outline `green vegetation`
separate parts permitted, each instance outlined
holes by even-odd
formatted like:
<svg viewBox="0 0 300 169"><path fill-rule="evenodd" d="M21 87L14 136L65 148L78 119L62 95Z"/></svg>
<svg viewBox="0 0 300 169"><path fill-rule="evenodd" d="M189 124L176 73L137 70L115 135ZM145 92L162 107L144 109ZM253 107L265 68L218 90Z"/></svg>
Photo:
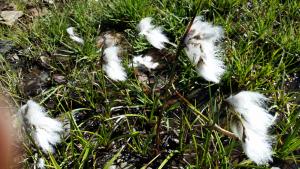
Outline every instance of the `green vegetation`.
<svg viewBox="0 0 300 169"><path fill-rule="evenodd" d="M36 153L45 159L47 168L107 168L111 164L127 163L135 168L169 168L181 166L185 168L269 168L273 166L299 167L300 159L300 117L299 72L300 56L300 2L292 0L256 1L231 0L227 1L207 0L198 2L193 0L127 0L97 1L93 0L77 1L66 0L52 5L34 1L12 0L20 10L27 11L29 7L48 7L48 13L43 16L31 17L28 13L13 27L0 26L0 39L14 41L14 48L9 52L0 56L1 66L0 83L3 91L9 94L17 105L21 105L31 98L45 106L52 116L66 122L70 129L53 155L44 154L28 140L24 145L26 154L24 161L25 168L32 168ZM138 36L136 26L143 17L151 16L158 25L164 26L164 31L173 43L178 44L192 16L198 5L200 5L197 15L203 15L206 20L224 28L225 36L223 45L225 62L227 66L227 71L220 84L210 84L197 75L184 52L180 52L179 58L169 62L163 71L154 72L150 75L154 82L146 86L140 82L130 66L126 66L129 79L124 82L114 82L108 79L102 70L102 57L96 45L96 39L103 31L112 30L123 33L130 45L124 65L131 63L132 56L140 54L151 47L144 38ZM224 99L230 95L243 90L257 91L271 98L270 111L278 115L278 119L271 132L274 137L274 159L270 166L257 166L244 155L240 142L212 129L212 125L202 120L204 116L225 129L230 130L228 113L224 105ZM84 45L77 44L70 39L66 31L69 26L75 27L77 33L86 40ZM176 63L175 79L172 86L168 85L172 67ZM176 47L168 47L165 52L175 56ZM158 141L156 127L161 112L161 120ZM177 95L176 91L188 100L184 101ZM64 82L57 80L58 76L62 78Z"/></svg>

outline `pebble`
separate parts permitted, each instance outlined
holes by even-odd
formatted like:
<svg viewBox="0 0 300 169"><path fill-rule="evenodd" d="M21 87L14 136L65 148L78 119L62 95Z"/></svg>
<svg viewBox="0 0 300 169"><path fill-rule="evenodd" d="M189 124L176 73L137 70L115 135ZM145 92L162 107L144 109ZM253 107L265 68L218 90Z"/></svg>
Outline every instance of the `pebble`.
<svg viewBox="0 0 300 169"><path fill-rule="evenodd" d="M21 11L2 11L0 15L3 19L3 21L0 21L0 23L7 24L5 25L12 26L22 15L23 17L23 12Z"/></svg>

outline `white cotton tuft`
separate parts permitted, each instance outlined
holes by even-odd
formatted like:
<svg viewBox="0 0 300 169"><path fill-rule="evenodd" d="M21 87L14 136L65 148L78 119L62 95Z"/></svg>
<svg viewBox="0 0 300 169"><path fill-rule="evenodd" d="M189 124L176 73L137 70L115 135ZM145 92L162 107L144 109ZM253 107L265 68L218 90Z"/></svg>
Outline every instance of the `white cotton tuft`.
<svg viewBox="0 0 300 169"><path fill-rule="evenodd" d="M146 56L138 55L140 56L135 56L133 59L133 67L145 67L150 70L153 69L157 68L159 65L159 63L157 62L153 62L153 58L151 56L145 55Z"/></svg>
<svg viewBox="0 0 300 169"><path fill-rule="evenodd" d="M45 160L43 158L39 158L37 165L37 168L40 169L45 169Z"/></svg>
<svg viewBox="0 0 300 169"><path fill-rule="evenodd" d="M218 26L214 26L210 23L201 21L201 17L196 17L186 38L185 39L185 51L187 55L190 60L195 66L198 74L204 78L205 80L210 81L215 83L219 83L221 78L225 71L226 66L225 66L223 61L220 56L222 53L221 49L215 44L218 41L223 37L223 29Z"/></svg>
<svg viewBox="0 0 300 169"><path fill-rule="evenodd" d="M146 38L149 42L151 44L156 48L158 49L162 49L165 48L164 43L169 43L169 41L167 37L162 33L162 29L161 27L157 27L155 28L150 31L149 30L149 34L145 34Z"/></svg>
<svg viewBox="0 0 300 169"><path fill-rule="evenodd" d="M109 47L104 50L104 61L106 62L103 66L103 70L106 72L107 76L113 80L118 81L124 81L127 79L127 75L125 71L125 69L122 65L122 62L120 58L118 57L119 47L113 46Z"/></svg>
<svg viewBox="0 0 300 169"><path fill-rule="evenodd" d="M186 44L185 51L188 57L192 63L196 66L202 59L205 55L202 50L200 45L198 44Z"/></svg>
<svg viewBox="0 0 300 169"><path fill-rule="evenodd" d="M143 18L138 25L138 28L140 32L139 35L144 35L148 41L151 45L158 49L162 49L165 48L164 43L169 43L173 45L175 44L170 43L168 39L162 32L162 27L156 27L151 23L152 19L151 17L145 17L147 18Z"/></svg>
<svg viewBox="0 0 300 169"><path fill-rule="evenodd" d="M259 165L266 164L270 161L272 161L272 139L268 133L268 129L272 126L274 121L274 117L268 113L265 103L268 99L263 95L259 93L255 92L247 91L242 91L237 94L226 99L233 107L235 112L239 113L240 119L240 123L235 123L231 127L232 131L240 138L243 144L243 147L246 154L250 159ZM239 125L243 125L243 132L241 132L241 128Z"/></svg>
<svg viewBox="0 0 300 169"><path fill-rule="evenodd" d="M220 40L224 36L224 32L221 26L214 26L214 25L208 22L203 21L202 17L201 16L197 16L194 20L187 37L186 40L189 40L194 39L193 42L194 42L200 39L201 40L203 40L215 42ZM195 37L198 36L200 37Z"/></svg>
<svg viewBox="0 0 300 169"><path fill-rule="evenodd" d="M268 112L265 107L266 107L265 103L268 99L263 95L259 93L255 92L247 91L243 91L233 96L231 96L226 100L232 105L233 105L235 111L240 113L247 123L250 126L257 131L261 133L267 133L267 129L273 124L273 121L274 117L268 113Z"/></svg>
<svg viewBox="0 0 300 169"><path fill-rule="evenodd" d="M216 57L212 55L206 55L201 58L199 58L203 60L199 60L197 65L196 68L198 74L208 81L214 82L215 83L219 83L221 78L225 71L225 66L223 61ZM213 52L215 51L210 51ZM214 53L209 53L212 54Z"/></svg>
<svg viewBox="0 0 300 169"><path fill-rule="evenodd" d="M143 18L138 25L138 29L139 29L141 35L143 35L147 33L149 31L155 28L155 26L151 24L151 23L153 19L150 17L145 17L147 18Z"/></svg>
<svg viewBox="0 0 300 169"><path fill-rule="evenodd" d="M22 106L20 110L24 118L28 123L28 124L33 126L35 128L33 136L34 136L34 140L36 144L40 146L44 152L49 152L54 153L54 148L52 147L61 141L60 134L63 130L63 128L62 123L56 120L49 117L48 116L44 108L42 107L37 103L31 100L29 100L26 105Z"/></svg>
<svg viewBox="0 0 300 169"><path fill-rule="evenodd" d="M82 44L84 44L84 40L78 36L76 34L74 30L74 27L68 27L70 28L66 28L68 29L66 30L69 35L70 39L71 39L76 42Z"/></svg>
<svg viewBox="0 0 300 169"><path fill-rule="evenodd" d="M258 131L254 130L250 127L245 127L245 139L243 143L243 148L247 156L258 165L262 165L266 164L270 161L272 161L272 153L273 155L272 148L272 139L266 134L259 133Z"/></svg>

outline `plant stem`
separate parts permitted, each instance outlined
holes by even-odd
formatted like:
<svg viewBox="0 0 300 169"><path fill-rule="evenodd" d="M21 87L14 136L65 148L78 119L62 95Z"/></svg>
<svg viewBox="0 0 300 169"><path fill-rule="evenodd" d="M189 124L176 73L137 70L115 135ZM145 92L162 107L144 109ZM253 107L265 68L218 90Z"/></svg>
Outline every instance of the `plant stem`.
<svg viewBox="0 0 300 169"><path fill-rule="evenodd" d="M180 54L182 49L184 48L184 41L189 32L192 25L200 7L200 2L193 14L192 18L187 26L185 31L183 35L180 39L179 43L178 43L175 55L175 59L178 60ZM163 113L166 107L169 107L164 105L158 110L158 117L156 127L156 150L157 154L159 153L160 137L160 127ZM172 66L171 73L168 83L165 87L165 89L162 95L163 96L165 96L162 98L168 98L170 95L168 91L172 85L175 79L177 63Z"/></svg>

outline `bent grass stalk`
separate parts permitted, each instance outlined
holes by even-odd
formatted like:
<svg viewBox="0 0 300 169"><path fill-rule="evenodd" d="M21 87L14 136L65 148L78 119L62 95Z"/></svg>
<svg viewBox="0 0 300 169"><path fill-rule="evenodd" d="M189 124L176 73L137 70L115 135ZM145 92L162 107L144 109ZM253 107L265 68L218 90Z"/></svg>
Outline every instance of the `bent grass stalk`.
<svg viewBox="0 0 300 169"><path fill-rule="evenodd" d="M177 49L175 55L175 59L177 59L178 60L180 53L183 48L184 40L188 34L189 31L196 17L198 11L200 7L200 4L199 4L193 14L193 16L188 25L183 35L180 39L178 46L177 44ZM160 134L160 128L163 112L165 110L163 105L163 107L159 109L158 114L158 118L156 126L156 149L158 155L160 142L160 137L159 132ZM168 98L170 94L169 95L168 91L172 85L175 79L176 72L175 70L177 66L177 64L175 64L172 66L170 78L162 95L166 98Z"/></svg>

